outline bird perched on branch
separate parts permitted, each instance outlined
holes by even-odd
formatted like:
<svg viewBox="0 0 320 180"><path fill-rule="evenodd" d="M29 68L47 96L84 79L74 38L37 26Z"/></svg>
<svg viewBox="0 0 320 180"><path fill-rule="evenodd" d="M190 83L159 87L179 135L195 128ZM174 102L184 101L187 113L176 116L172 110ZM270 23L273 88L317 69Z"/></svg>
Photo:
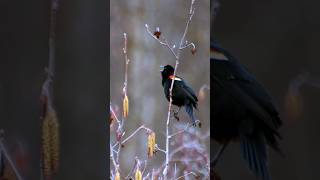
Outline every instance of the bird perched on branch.
<svg viewBox="0 0 320 180"><path fill-rule="evenodd" d="M172 92L172 104L178 106L179 110L176 112L174 112L174 116L175 116L178 121L179 119L177 115L180 110L181 107L184 106L187 113L191 119L194 126L196 126L196 120L193 112L193 108L197 109L197 103L198 99L194 92L186 83L181 77L175 76L174 75L174 69L171 65L167 65L165 66L160 66L161 68L162 82L162 87L163 85L165 95L168 101L170 101L170 89L173 78L174 80L174 84ZM200 124L199 122L199 126L201 126Z"/></svg>
<svg viewBox="0 0 320 180"><path fill-rule="evenodd" d="M221 144L220 154L214 159L213 166L217 163L218 158L229 142L235 140L239 140L243 157L248 164L251 171L261 180L269 180L271 179L268 171L266 145L279 152L280 152L278 141L281 138L278 130L282 123L277 110L274 105L272 99L261 84L248 72L246 68L237 61L231 54L221 47L216 42L212 42L210 50L211 80L211 94L213 97L211 103L211 125L212 130L211 137Z"/></svg>

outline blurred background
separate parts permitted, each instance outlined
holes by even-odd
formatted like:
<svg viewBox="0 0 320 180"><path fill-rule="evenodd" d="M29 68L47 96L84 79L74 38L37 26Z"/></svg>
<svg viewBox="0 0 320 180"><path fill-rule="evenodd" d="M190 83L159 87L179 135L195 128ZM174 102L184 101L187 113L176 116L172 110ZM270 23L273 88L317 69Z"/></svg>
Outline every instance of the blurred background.
<svg viewBox="0 0 320 180"><path fill-rule="evenodd" d="M106 122L108 111L106 107L108 100L107 76L108 40L109 31L107 22L108 10L108 1L64 0L60 0L60 6L57 16L56 46L56 76L54 82L54 104L60 123L61 150L60 165L60 170L56 179L106 179L107 169L108 159L106 152L107 127ZM46 77L44 69L48 64L49 1L37 0L28 1L18 0L0 0L0 120L0 128L5 131L5 143L10 154L15 159L24 179L40 179L40 169L39 165L41 136L40 103L39 98L42 84Z"/></svg>
<svg viewBox="0 0 320 180"><path fill-rule="evenodd" d="M174 58L168 49L162 46L146 32L145 24L148 24L151 31L155 31L156 27L160 27L161 35L168 39L169 43L178 45L185 27L186 20L189 10L191 1L178 0L174 1L170 0L154 0L150 1L144 0L113 0L109 3L111 7L110 18L110 100L114 108L118 110L118 114L121 118L123 94L122 91L124 80L125 59L122 50L124 46L123 33L126 32L128 36L128 54L130 61L128 78L129 116L125 123L126 137L143 124L155 131L157 144L163 149L165 146L165 124L167 116L168 102L164 95L161 79L160 66L169 64L174 66L175 62ZM187 42L194 42L198 50L193 56L189 48L182 53L177 75L183 77L194 90L197 93L203 85L209 85L210 68L209 63L210 21L210 4L209 0L195 2L196 9L186 37ZM135 137L123 148L120 162L121 169L127 174L133 166L135 156L143 160L147 159L147 153L146 132L141 132ZM203 135L209 132L210 122L209 120L210 98L208 91L204 90L205 96L199 103L199 111L195 111L197 118L201 120L202 124L202 129L195 129ZM155 157L148 160L148 170L159 167L166 157L159 151ZM190 122L183 107L180 112L180 122L184 124ZM205 145L205 149L209 152L209 137L201 142ZM115 131L111 131L111 142L115 142L114 135ZM172 118L172 126L179 123L173 118Z"/></svg>
<svg viewBox="0 0 320 180"><path fill-rule="evenodd" d="M303 1L299 0L284 0L280 1L272 0L244 0L242 1L221 1L221 6L215 20L213 37L225 48L238 58L241 63L245 64L252 73L263 83L275 100L280 110L284 125L281 131L283 138L281 145L285 154L284 158L274 152L270 151L270 170L274 180L301 180L308 179L313 180L320 179L318 164L320 160L319 128L320 124L319 118L320 92L319 86L320 78L320 63L319 58L320 22L319 2L310 0ZM218 172L224 180L244 179L251 180L255 179L246 166L240 154L239 144L232 144L227 150L217 167ZM212 143L211 149L217 150L218 146Z"/></svg>

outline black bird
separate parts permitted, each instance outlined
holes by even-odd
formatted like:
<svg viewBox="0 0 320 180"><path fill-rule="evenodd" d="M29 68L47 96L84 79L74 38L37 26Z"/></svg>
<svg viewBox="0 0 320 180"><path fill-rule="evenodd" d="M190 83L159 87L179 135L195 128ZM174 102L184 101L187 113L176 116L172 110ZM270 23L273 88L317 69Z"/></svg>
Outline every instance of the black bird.
<svg viewBox="0 0 320 180"><path fill-rule="evenodd" d="M182 106L184 106L187 113L191 119L194 126L196 126L196 120L193 112L193 108L197 109L197 101L198 101L197 97L194 92L186 83L181 77L175 76L174 78L174 69L171 65L167 65L165 66L161 66L162 70L161 69L162 81L162 87L163 85L165 95L168 101L170 100L170 89L173 78L175 80L172 92L172 104L178 106L179 108L178 112L173 113L178 120L177 114Z"/></svg>
<svg viewBox="0 0 320 180"><path fill-rule="evenodd" d="M1 149L0 150L0 179L2 179L4 175L5 168L4 155Z"/></svg>
<svg viewBox="0 0 320 180"><path fill-rule="evenodd" d="M271 179L268 171L266 145L281 153L278 142L281 138L278 132L279 127L282 125L278 112L273 103L272 99L263 87L244 66L239 63L236 58L224 49L219 46L216 42L212 42L210 50L210 60L211 72L210 77L212 101L211 102L211 125L212 130L211 137L222 145L219 153L221 154L229 142L236 140L240 142L241 150L243 157L248 164L250 169L259 179L266 180ZM214 167L217 161L216 158L213 164Z"/></svg>

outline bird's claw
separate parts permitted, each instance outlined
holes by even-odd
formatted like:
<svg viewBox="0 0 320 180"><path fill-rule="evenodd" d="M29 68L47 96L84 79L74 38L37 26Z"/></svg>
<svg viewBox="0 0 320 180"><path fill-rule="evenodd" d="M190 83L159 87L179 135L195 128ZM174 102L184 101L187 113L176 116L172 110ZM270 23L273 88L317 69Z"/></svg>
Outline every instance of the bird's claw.
<svg viewBox="0 0 320 180"><path fill-rule="evenodd" d="M174 114L173 114L176 120L179 121L180 119L179 120L178 112L174 112Z"/></svg>
<svg viewBox="0 0 320 180"><path fill-rule="evenodd" d="M196 121L192 123L192 126L197 127L197 124L200 129L202 125L200 120L196 120Z"/></svg>
<svg viewBox="0 0 320 180"><path fill-rule="evenodd" d="M179 111L172 110L173 113L172 113L174 117L178 122L180 119L178 115L178 113Z"/></svg>

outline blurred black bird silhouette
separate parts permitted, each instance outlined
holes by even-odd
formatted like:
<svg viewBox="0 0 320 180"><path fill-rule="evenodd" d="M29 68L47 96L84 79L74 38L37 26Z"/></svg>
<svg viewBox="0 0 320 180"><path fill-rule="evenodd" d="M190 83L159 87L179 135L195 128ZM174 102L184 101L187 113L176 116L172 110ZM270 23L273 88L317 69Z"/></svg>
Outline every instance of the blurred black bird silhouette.
<svg viewBox="0 0 320 180"><path fill-rule="evenodd" d="M191 119L194 126L196 126L196 120L193 112L193 108L197 109L197 101L198 101L197 97L194 92L186 83L183 79L177 76L174 77L174 69L171 65L166 65L165 67L161 66L162 70L161 69L162 81L162 87L163 85L165 95L168 101L170 101L170 89L173 78L175 80L172 92L172 104L178 106L179 110L176 112L174 112L174 116L179 120L178 116L177 115L181 107L184 106L187 113Z"/></svg>
<svg viewBox="0 0 320 180"><path fill-rule="evenodd" d="M0 179L5 178L3 177L4 175L5 167L5 163L4 160L5 162L4 158L5 158L1 148L0 149ZM0 140L1 142L1 138Z"/></svg>
<svg viewBox="0 0 320 180"><path fill-rule="evenodd" d="M211 137L219 143L222 144L220 149L212 163L213 168L216 164L218 159L229 142L235 140L239 140L243 157L248 164L250 169L259 179L266 180L271 179L268 171L266 145L281 153L278 142L281 138L278 132L278 130L282 123L277 110L274 105L271 98L263 87L232 55L222 48L216 42L212 42L210 50L211 82L212 95L211 108L211 125L212 130Z"/></svg>

